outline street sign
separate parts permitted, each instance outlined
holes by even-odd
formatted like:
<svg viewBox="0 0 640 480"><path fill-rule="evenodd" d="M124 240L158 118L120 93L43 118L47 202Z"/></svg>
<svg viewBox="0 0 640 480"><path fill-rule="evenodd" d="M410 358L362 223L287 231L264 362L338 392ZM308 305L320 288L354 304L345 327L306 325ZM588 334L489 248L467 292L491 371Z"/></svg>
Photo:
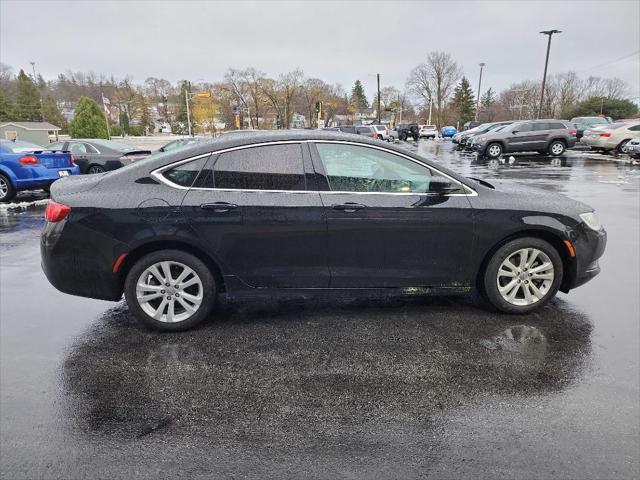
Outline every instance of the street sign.
<svg viewBox="0 0 640 480"><path fill-rule="evenodd" d="M201 92L196 94L197 97L206 98L210 98L211 96L212 95L208 92Z"/></svg>

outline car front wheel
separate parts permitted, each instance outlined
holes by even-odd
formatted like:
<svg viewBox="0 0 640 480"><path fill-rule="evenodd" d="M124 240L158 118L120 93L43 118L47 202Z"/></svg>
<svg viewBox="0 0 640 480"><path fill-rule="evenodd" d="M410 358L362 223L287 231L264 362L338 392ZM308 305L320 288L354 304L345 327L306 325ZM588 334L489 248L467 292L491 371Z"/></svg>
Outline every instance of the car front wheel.
<svg viewBox="0 0 640 480"><path fill-rule="evenodd" d="M488 157L493 158L497 158L501 155L503 150L501 145L498 143L492 143L487 147L486 152Z"/></svg>
<svg viewBox="0 0 640 480"><path fill-rule="evenodd" d="M623 154L627 153L627 145L629 141L630 140L623 140L617 147L617 152L621 154Z"/></svg>
<svg viewBox="0 0 640 480"><path fill-rule="evenodd" d="M141 323L153 329L163 331L180 331L194 327L209 316L215 302L216 292L215 280L207 265L195 256L179 250L162 250L145 255L133 265L125 280L125 297L129 308Z"/></svg>
<svg viewBox="0 0 640 480"><path fill-rule="evenodd" d="M555 156L559 156L563 154L565 150L565 146L563 142L559 141L553 141L549 146L548 150L550 155Z"/></svg>
<svg viewBox="0 0 640 480"><path fill-rule="evenodd" d="M554 247L542 239L530 237L514 239L500 247L494 254L487 265L484 275L484 291L491 304L499 310L506 313L525 314L540 308L546 304L557 292L563 276L563 265L559 254Z"/></svg>

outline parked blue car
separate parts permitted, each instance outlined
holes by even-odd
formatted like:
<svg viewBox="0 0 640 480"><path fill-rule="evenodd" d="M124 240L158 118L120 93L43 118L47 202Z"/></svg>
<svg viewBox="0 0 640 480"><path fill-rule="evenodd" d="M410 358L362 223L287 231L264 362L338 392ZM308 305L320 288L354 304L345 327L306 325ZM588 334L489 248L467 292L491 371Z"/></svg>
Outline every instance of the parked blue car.
<svg viewBox="0 0 640 480"><path fill-rule="evenodd" d="M444 138L450 138L454 136L457 132L456 128L452 126L444 126L441 130L441 136Z"/></svg>
<svg viewBox="0 0 640 480"><path fill-rule="evenodd" d="M71 153L67 152L47 150L40 146L20 141L0 140L0 202L10 202L19 190L48 189L51 184L59 178L79 174L81 169L75 164Z"/></svg>

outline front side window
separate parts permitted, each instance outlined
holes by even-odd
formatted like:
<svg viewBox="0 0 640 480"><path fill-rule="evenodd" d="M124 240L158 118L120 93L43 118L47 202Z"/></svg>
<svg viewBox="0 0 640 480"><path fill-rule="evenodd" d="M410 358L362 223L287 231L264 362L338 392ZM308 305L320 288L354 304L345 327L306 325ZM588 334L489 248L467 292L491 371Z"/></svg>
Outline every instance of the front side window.
<svg viewBox="0 0 640 480"><path fill-rule="evenodd" d="M529 132L533 130L533 124L529 123L524 123L519 125L511 131L518 132Z"/></svg>
<svg viewBox="0 0 640 480"><path fill-rule="evenodd" d="M236 150L220 154L214 166L213 180L215 188L228 189L256 190L305 190L306 188L302 155L300 144L282 144L280 145L267 145Z"/></svg>
<svg viewBox="0 0 640 480"><path fill-rule="evenodd" d="M331 191L360 192L417 193L428 193L432 174L430 169L408 159L380 150L361 146L324 143L317 143L316 146L326 173Z"/></svg>
<svg viewBox="0 0 640 480"><path fill-rule="evenodd" d="M534 124L533 125L533 129L534 131L538 131L547 130L551 128L550 124L545 122L538 122Z"/></svg>
<svg viewBox="0 0 640 480"><path fill-rule="evenodd" d="M163 172L163 176L173 183L183 187L191 187L209 157L207 156L179 165L167 171Z"/></svg>

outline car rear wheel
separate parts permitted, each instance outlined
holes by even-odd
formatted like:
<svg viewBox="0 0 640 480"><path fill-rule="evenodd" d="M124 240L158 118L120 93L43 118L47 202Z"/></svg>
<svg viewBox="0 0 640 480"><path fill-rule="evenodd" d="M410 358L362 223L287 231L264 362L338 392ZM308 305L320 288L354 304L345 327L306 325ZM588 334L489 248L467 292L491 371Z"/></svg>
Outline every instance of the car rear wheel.
<svg viewBox="0 0 640 480"><path fill-rule="evenodd" d="M128 273L125 283L125 297L129 308L142 323L152 329L163 331L180 331L194 327L209 316L215 302L216 288L214 277L208 267L197 257L179 250L163 250L148 254L136 262Z"/></svg>
<svg viewBox="0 0 640 480"><path fill-rule="evenodd" d="M491 258L486 268L483 281L485 294L492 305L499 310L506 313L525 314L540 308L546 304L557 292L563 276L563 265L559 254L551 244L539 238L527 237L513 240L500 247Z"/></svg>
<svg viewBox="0 0 640 480"><path fill-rule="evenodd" d="M16 191L11 182L4 174L0 174L0 202L9 202L16 196Z"/></svg>
<svg viewBox="0 0 640 480"><path fill-rule="evenodd" d="M563 154L565 150L565 144L561 141L557 140L550 143L548 150L549 154L553 156L559 156Z"/></svg>
<svg viewBox="0 0 640 480"><path fill-rule="evenodd" d="M87 173L90 174L96 174L103 173L106 171L105 170L102 166L96 165L92 165L88 168Z"/></svg>
<svg viewBox="0 0 640 480"><path fill-rule="evenodd" d="M627 153L627 145L629 141L630 140L624 140L618 145L616 149L618 153L623 154Z"/></svg>
<svg viewBox="0 0 640 480"><path fill-rule="evenodd" d="M501 145L498 143L493 143L489 144L486 150L487 156L491 158L497 158L501 156L503 150Z"/></svg>

